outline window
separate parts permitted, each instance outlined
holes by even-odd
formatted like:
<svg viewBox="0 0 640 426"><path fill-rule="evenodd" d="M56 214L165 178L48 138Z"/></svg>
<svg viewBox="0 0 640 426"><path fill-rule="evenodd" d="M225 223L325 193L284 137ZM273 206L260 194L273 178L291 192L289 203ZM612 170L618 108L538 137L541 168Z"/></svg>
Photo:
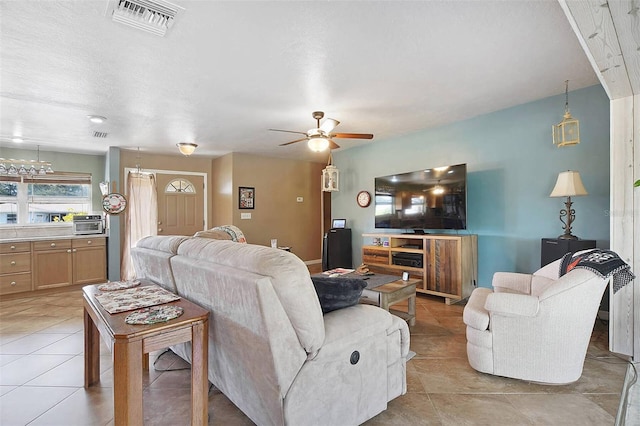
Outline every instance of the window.
<svg viewBox="0 0 640 426"><path fill-rule="evenodd" d="M71 222L74 214L88 214L91 209L91 174L63 173L59 172L52 175L15 177L0 176L0 224L19 224L65 222Z"/></svg>
<svg viewBox="0 0 640 426"><path fill-rule="evenodd" d="M18 183L9 181L0 181L0 225L5 224L17 224L17 205Z"/></svg>
<svg viewBox="0 0 640 426"><path fill-rule="evenodd" d="M166 185L165 189L165 193L189 193L193 194L196 193L195 189L192 183L184 179L179 178L173 180Z"/></svg>

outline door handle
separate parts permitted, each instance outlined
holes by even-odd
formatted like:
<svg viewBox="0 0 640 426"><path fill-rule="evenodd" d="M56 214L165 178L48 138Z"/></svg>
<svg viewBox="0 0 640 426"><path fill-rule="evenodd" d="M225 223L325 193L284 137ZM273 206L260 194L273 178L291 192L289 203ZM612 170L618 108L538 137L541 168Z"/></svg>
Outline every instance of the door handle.
<svg viewBox="0 0 640 426"><path fill-rule="evenodd" d="M162 228L158 228L158 232L160 233L164 230Z"/></svg>

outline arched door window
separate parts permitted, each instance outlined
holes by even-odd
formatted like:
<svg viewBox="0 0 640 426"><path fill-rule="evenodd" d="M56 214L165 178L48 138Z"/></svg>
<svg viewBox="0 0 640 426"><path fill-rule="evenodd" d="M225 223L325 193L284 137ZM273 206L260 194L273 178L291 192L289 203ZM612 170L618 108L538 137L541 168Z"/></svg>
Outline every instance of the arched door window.
<svg viewBox="0 0 640 426"><path fill-rule="evenodd" d="M165 193L186 193L195 194L196 192L194 185L189 181L185 179L179 178L171 181L166 185L165 189Z"/></svg>

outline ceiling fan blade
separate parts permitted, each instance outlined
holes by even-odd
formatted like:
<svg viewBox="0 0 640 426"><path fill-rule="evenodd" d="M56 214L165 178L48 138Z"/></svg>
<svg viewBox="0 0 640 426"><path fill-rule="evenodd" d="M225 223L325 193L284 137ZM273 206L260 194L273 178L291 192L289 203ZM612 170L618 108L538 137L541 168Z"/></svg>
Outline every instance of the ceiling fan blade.
<svg viewBox="0 0 640 426"><path fill-rule="evenodd" d="M329 139L329 146L330 150L338 149L341 147L338 144L333 141L334 140Z"/></svg>
<svg viewBox="0 0 640 426"><path fill-rule="evenodd" d="M270 131L285 132L290 133L301 134L306 136L307 134L306 132L292 131L288 130L274 129L267 129Z"/></svg>
<svg viewBox="0 0 640 426"><path fill-rule="evenodd" d="M295 140L285 143L278 145L281 146L285 146L302 141L304 141L308 139L309 138L305 138L307 137Z"/></svg>
<svg viewBox="0 0 640 426"><path fill-rule="evenodd" d="M330 137L341 138L346 138L365 139L373 139L374 135L372 134L349 133L348 133L338 133L334 134L331 134Z"/></svg>
<svg viewBox="0 0 640 426"><path fill-rule="evenodd" d="M328 118L327 118L318 129L322 130L325 134L329 134L340 122L334 119Z"/></svg>

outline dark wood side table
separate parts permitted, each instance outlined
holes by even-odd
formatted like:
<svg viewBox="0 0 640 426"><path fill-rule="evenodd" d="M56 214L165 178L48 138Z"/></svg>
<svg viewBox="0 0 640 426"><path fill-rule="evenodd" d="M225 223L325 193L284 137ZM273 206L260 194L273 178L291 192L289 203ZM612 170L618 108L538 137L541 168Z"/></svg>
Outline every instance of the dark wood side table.
<svg viewBox="0 0 640 426"><path fill-rule="evenodd" d="M95 298L98 285L92 285L83 287L84 307L84 344L85 388L99 381L100 375L100 335L113 355L114 409L114 425L143 425L142 369L148 369L148 353L176 344L188 341L192 341L191 400L192 404L191 425L206 425L208 421L208 380L207 376L208 358L208 311L185 299L169 303L184 308L182 316L166 322L148 325L130 325L124 321L130 312L109 314Z"/></svg>
<svg viewBox="0 0 640 426"><path fill-rule="evenodd" d="M560 258L567 253L592 248L596 248L596 240L568 239L548 238L543 238L541 242L541 267L542 267Z"/></svg>

